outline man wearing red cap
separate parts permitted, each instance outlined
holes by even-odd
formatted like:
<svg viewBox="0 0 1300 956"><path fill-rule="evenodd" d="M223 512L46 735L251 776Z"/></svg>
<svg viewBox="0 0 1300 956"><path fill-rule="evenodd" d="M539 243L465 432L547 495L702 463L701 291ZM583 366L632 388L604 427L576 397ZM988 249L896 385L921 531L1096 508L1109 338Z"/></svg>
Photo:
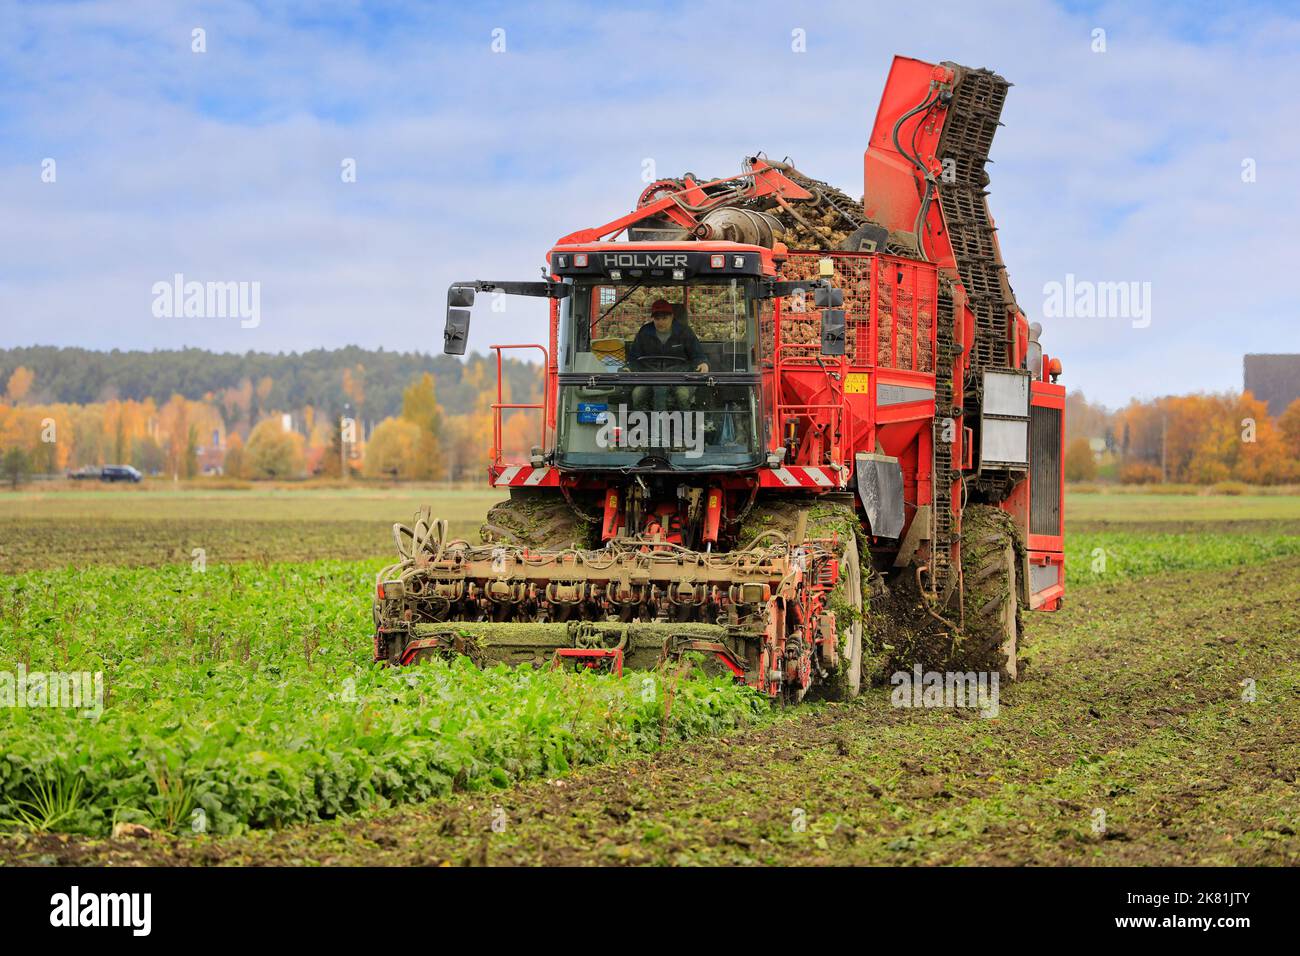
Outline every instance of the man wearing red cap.
<svg viewBox="0 0 1300 956"><path fill-rule="evenodd" d="M639 330L628 351L628 366L637 371L658 372L693 371L704 373L709 370L704 351L697 336L683 323L675 323L672 303L660 298L651 306L651 319ZM683 409L690 405L691 391L687 386L676 386L671 390L678 406ZM650 392L650 386L638 386L633 391L633 404L640 406L645 405ZM657 387L654 391L655 405L661 405L666 399L667 388Z"/></svg>

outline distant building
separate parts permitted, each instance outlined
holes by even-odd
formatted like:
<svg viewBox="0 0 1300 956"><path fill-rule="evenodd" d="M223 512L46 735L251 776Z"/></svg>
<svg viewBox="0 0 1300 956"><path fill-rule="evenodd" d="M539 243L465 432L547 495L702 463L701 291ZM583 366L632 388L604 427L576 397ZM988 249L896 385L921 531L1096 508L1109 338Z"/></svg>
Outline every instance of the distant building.
<svg viewBox="0 0 1300 956"><path fill-rule="evenodd" d="M196 457L200 473L206 475L221 475L225 451L223 447L214 444L205 448L201 447L196 450Z"/></svg>
<svg viewBox="0 0 1300 956"><path fill-rule="evenodd" d="M1300 354L1246 354L1243 363L1244 389L1252 393L1254 397L1266 403L1270 416L1277 417L1296 399L1300 397Z"/></svg>

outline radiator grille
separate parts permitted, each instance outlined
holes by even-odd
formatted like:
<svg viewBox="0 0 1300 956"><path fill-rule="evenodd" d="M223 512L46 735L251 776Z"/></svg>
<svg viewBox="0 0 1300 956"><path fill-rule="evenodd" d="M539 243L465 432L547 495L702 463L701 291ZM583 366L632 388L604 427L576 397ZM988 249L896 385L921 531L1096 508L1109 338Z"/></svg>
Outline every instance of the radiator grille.
<svg viewBox="0 0 1300 956"><path fill-rule="evenodd" d="M1031 434L1030 467L1031 471L1030 502L1030 533L1055 536L1061 534L1061 463L1060 458L1062 413L1060 409L1032 405L1030 426Z"/></svg>

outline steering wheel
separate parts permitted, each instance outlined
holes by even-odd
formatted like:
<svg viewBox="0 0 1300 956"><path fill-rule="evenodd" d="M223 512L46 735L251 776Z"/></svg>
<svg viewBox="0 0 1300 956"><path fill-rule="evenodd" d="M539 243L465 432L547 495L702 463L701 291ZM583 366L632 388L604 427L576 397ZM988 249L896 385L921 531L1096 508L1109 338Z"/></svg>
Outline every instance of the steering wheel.
<svg viewBox="0 0 1300 956"><path fill-rule="evenodd" d="M638 358L634 364L637 371L660 372L667 372L690 368L689 359L683 356L665 355L646 355ZM644 363L658 363L657 366L644 367Z"/></svg>

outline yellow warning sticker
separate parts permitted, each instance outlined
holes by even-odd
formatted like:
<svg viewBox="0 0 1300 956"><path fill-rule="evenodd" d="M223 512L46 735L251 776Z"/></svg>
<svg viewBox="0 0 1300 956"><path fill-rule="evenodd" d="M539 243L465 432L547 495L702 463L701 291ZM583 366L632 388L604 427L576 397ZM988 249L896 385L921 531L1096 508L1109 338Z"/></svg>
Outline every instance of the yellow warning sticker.
<svg viewBox="0 0 1300 956"><path fill-rule="evenodd" d="M844 389L845 394L869 394L869 374L865 373L850 373L845 376Z"/></svg>

